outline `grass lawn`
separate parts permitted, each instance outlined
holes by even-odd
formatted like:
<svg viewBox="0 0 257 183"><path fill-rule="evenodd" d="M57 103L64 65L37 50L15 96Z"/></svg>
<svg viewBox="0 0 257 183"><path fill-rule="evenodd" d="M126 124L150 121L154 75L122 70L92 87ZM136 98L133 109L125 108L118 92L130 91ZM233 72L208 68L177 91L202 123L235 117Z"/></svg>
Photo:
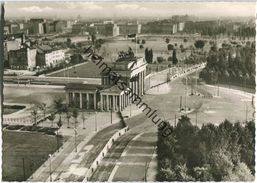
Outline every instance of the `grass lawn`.
<svg viewBox="0 0 257 183"><path fill-rule="evenodd" d="M7 131L3 131L3 146L2 171L3 181L24 181L23 168L23 159L24 157L25 173L25 177L26 179L39 167L47 160L49 154L51 154L56 151L57 147L57 142L55 136L46 135L41 133L33 132L21 132Z"/></svg>
<svg viewBox="0 0 257 183"><path fill-rule="evenodd" d="M119 51L127 51L130 46L136 55L136 51L138 56L145 56L145 48L153 49L153 56L155 61L158 56L161 56L166 59L170 56L172 56L173 51L167 51L167 43L165 42L166 36L151 37L147 36L147 37L138 38L141 40L143 39L147 41L143 46L145 47L141 49L139 48L140 44L137 44L137 52L136 49L136 44L130 40L110 40L104 43L98 53L104 57L104 62L108 63L113 62L117 59ZM57 73L50 74L49 76L58 77L65 77L69 76L70 77L93 78L100 78L100 74L101 70L93 63L89 61L89 63L86 63L77 67L75 66L65 71L61 71ZM191 51L189 50L183 53L181 53L179 48L182 43L185 48L194 44L194 40L189 41L184 43L182 38L176 39L178 38L170 38L170 44L177 45L176 50L177 48L177 58L180 59L184 58L186 56L190 55ZM205 48L208 49L208 44Z"/></svg>
<svg viewBox="0 0 257 183"><path fill-rule="evenodd" d="M49 76L56 77L71 77L88 78L98 78L102 77L100 75L101 69L105 67L102 67L100 70L96 64L90 61L82 65L76 66L73 67L67 70L62 71L51 74L49 74Z"/></svg>

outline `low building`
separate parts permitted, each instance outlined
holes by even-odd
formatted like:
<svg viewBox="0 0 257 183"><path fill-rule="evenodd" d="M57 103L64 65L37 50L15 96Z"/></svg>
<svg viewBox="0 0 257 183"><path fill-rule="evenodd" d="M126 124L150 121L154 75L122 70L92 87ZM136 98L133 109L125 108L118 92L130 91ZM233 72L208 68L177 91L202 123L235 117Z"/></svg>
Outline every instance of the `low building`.
<svg viewBox="0 0 257 183"><path fill-rule="evenodd" d="M128 23L126 24L118 24L119 28L119 31L120 35L136 34L134 33L139 34L141 33L141 24L133 23L135 24Z"/></svg>
<svg viewBox="0 0 257 183"><path fill-rule="evenodd" d="M109 110L117 111L121 111L125 109L131 102L144 94L145 90L144 85L146 73L146 66L147 64L144 58L139 58L133 57L131 58L123 58L118 60L111 65L110 66L111 70L107 71L104 69L102 73L101 85L70 83L65 87L66 95L66 99L68 104L73 105L79 108L84 109L92 110L111 111ZM118 76L119 80L115 84L110 76L111 72ZM130 90L131 96L128 95L124 92L129 89ZM106 65L103 62L102 65ZM123 88L120 86L123 85Z"/></svg>
<svg viewBox="0 0 257 183"><path fill-rule="evenodd" d="M47 45L37 45L35 46L37 50L36 63L37 66L54 66L64 61L65 61L65 51L62 49L55 49Z"/></svg>

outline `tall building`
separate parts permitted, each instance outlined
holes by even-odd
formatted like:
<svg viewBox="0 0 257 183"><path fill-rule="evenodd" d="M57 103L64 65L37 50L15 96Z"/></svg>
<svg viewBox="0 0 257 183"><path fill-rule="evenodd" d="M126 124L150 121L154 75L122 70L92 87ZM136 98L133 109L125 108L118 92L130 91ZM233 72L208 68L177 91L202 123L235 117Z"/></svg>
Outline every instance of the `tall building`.
<svg viewBox="0 0 257 183"><path fill-rule="evenodd" d="M118 24L114 24L113 29L113 36L116 37L114 36L119 36L120 32L119 34L119 26L116 25Z"/></svg>
<svg viewBox="0 0 257 183"><path fill-rule="evenodd" d="M8 52L8 56L9 66L11 69L24 69L22 70L30 69L34 68L36 65L36 56L37 50L31 48L26 47L16 50L12 50Z"/></svg>
<svg viewBox="0 0 257 183"><path fill-rule="evenodd" d="M30 19L31 27L31 33L34 34L44 34L44 24L45 20L43 19Z"/></svg>
<svg viewBox="0 0 257 183"><path fill-rule="evenodd" d="M178 23L177 25L176 23L172 25L172 34L173 34L177 33L178 29Z"/></svg>
<svg viewBox="0 0 257 183"><path fill-rule="evenodd" d="M183 30L184 32L185 24L184 22L183 22L179 22L178 25L178 31L182 32Z"/></svg>

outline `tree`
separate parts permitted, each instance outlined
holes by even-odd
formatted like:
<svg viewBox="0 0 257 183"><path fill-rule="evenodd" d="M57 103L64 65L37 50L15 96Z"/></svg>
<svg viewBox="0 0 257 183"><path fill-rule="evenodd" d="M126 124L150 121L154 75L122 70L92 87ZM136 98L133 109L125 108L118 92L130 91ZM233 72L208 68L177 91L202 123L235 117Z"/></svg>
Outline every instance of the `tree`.
<svg viewBox="0 0 257 183"><path fill-rule="evenodd" d="M70 38L69 39L68 37L66 42L68 47L71 47L72 42Z"/></svg>
<svg viewBox="0 0 257 183"><path fill-rule="evenodd" d="M78 53L71 55L71 60L69 61L73 64L77 64L83 62L83 58L81 54L76 54Z"/></svg>
<svg viewBox="0 0 257 183"><path fill-rule="evenodd" d="M59 140L60 134L59 136L59 131L62 125L62 121L60 120L58 121L57 122L57 127L58 127L56 136L57 144L57 150L59 153L59 146L60 148L59 144Z"/></svg>
<svg viewBox="0 0 257 183"><path fill-rule="evenodd" d="M59 115L59 121L61 124L61 115L64 110L63 99L59 98L56 100L54 100L54 108Z"/></svg>
<svg viewBox="0 0 257 183"><path fill-rule="evenodd" d="M144 44L147 42L143 39L141 43Z"/></svg>
<svg viewBox="0 0 257 183"><path fill-rule="evenodd" d="M140 49L143 49L145 47L142 45L140 45Z"/></svg>
<svg viewBox="0 0 257 183"><path fill-rule="evenodd" d="M148 63L152 63L153 61L153 52L151 48L149 51L147 47L145 50L145 58L147 62Z"/></svg>
<svg viewBox="0 0 257 183"><path fill-rule="evenodd" d="M77 119L78 115L78 109L77 108L73 108L72 111L72 117L73 117L75 121L74 120L75 124L75 129L76 127L77 122L78 123Z"/></svg>
<svg viewBox="0 0 257 183"><path fill-rule="evenodd" d="M149 62L150 64L149 52L147 47L145 50L145 58L148 64Z"/></svg>
<svg viewBox="0 0 257 183"><path fill-rule="evenodd" d="M71 115L71 111L70 107L66 106L65 106L63 111L66 115L67 122L68 124L67 128L70 128L70 121Z"/></svg>
<svg viewBox="0 0 257 183"><path fill-rule="evenodd" d="M47 118L51 121L51 125L53 128L53 122L55 118L55 114L54 113L50 113L52 114Z"/></svg>
<svg viewBox="0 0 257 183"><path fill-rule="evenodd" d="M197 40L197 42L196 40L194 44L195 48L201 49L205 46L205 42L202 40Z"/></svg>
<svg viewBox="0 0 257 183"><path fill-rule="evenodd" d="M226 120L218 126L211 124L204 124L201 129L191 123L189 118L186 116L181 116L176 127L174 127L171 135L167 137L163 137L160 131L158 131L157 149L157 161L158 165L157 180L160 181L235 181L250 181L254 180L254 168L255 162L254 157L254 153L247 153L247 151L255 151L255 123L248 123L244 126L242 126L238 123L233 124L227 120ZM242 158L242 154L247 154L244 156L252 156L250 165L247 164L248 160ZM249 167L253 165L253 170Z"/></svg>
<svg viewBox="0 0 257 183"><path fill-rule="evenodd" d="M91 35L91 40L94 45L96 40L96 35L94 34Z"/></svg>
<svg viewBox="0 0 257 183"><path fill-rule="evenodd" d="M175 66L178 62L178 60L176 56L176 50L174 49L173 51L172 62Z"/></svg>
<svg viewBox="0 0 257 183"><path fill-rule="evenodd" d="M82 119L83 125L83 129L85 129L85 120L87 119L84 113L84 110L82 110Z"/></svg>
<svg viewBox="0 0 257 183"><path fill-rule="evenodd" d="M157 61L159 64L163 62L164 60L164 58L162 57L157 57Z"/></svg>
<svg viewBox="0 0 257 183"><path fill-rule="evenodd" d="M243 181L252 181L254 180L254 176L252 175L250 170L245 163L239 163L235 166L234 170L228 172L228 173L224 178L223 180L226 181L236 181L234 182Z"/></svg>
<svg viewBox="0 0 257 183"><path fill-rule="evenodd" d="M125 128L127 125L120 110L119 110L117 114L118 114L118 118L120 119L121 128Z"/></svg>
<svg viewBox="0 0 257 183"><path fill-rule="evenodd" d="M37 107L33 107L31 113L31 115L33 119L33 125L37 126L35 125L37 125L37 120L39 116L38 115L38 111Z"/></svg>
<svg viewBox="0 0 257 183"><path fill-rule="evenodd" d="M43 116L45 120L46 112L47 104L46 103L42 103L38 105L38 108L43 112Z"/></svg>
<svg viewBox="0 0 257 183"><path fill-rule="evenodd" d="M167 48L169 51L174 49L174 46L172 44L168 44Z"/></svg>
<svg viewBox="0 0 257 183"><path fill-rule="evenodd" d="M171 62L173 60L171 55L170 57L169 55L168 60L169 61Z"/></svg>
<svg viewBox="0 0 257 183"><path fill-rule="evenodd" d="M154 50L150 49L149 54L150 63L154 62L153 61L153 51Z"/></svg>
<svg viewBox="0 0 257 183"><path fill-rule="evenodd" d="M165 42L168 44L170 41L170 39L168 38L166 38Z"/></svg>

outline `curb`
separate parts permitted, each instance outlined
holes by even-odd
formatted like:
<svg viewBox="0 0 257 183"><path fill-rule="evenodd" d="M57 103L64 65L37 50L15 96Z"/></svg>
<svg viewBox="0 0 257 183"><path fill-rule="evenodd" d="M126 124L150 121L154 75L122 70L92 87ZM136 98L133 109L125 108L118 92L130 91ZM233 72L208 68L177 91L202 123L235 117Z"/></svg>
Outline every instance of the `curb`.
<svg viewBox="0 0 257 183"><path fill-rule="evenodd" d="M91 177L96 170L99 165L109 150L112 146L115 141L121 136L125 134L129 129L128 130L128 126L124 128L115 133L109 140L106 144L102 151L101 151L97 157L91 165L87 171L86 175L83 181L83 182L87 182Z"/></svg>

